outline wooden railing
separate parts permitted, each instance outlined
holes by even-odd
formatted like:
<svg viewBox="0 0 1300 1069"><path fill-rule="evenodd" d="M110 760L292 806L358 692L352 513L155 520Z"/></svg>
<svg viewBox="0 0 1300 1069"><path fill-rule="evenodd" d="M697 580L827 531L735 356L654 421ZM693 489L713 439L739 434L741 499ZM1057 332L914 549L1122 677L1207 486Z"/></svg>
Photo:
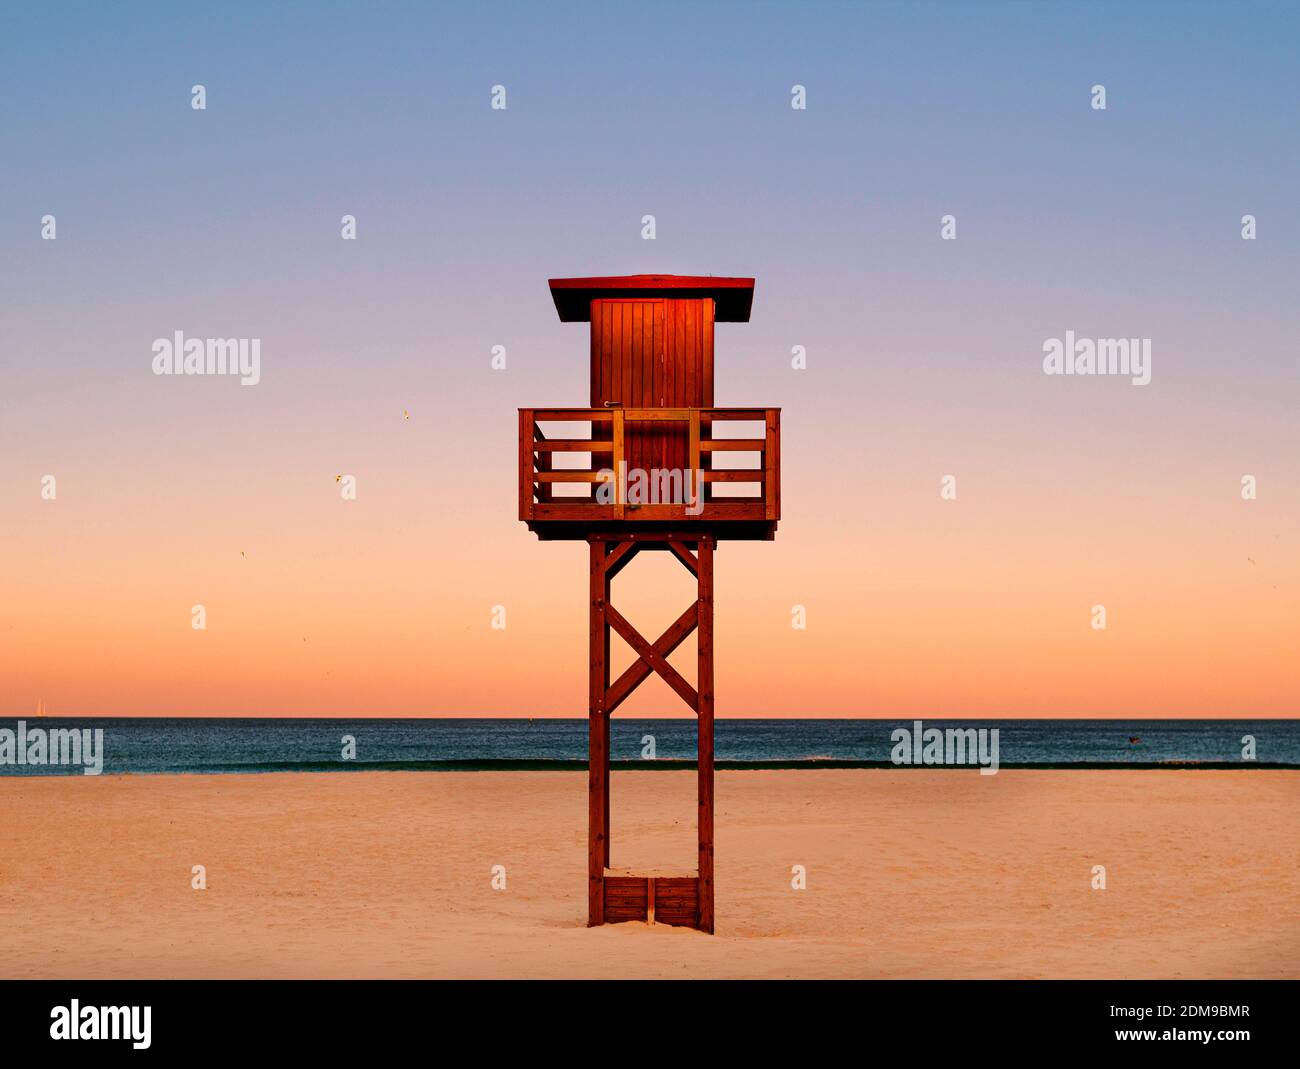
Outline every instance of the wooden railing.
<svg viewBox="0 0 1300 1069"><path fill-rule="evenodd" d="M774 408L559 408L519 409L519 517L526 521L671 521L675 522L776 521L780 516L780 409ZM588 424L586 437L544 433L542 423ZM680 463L647 470L644 480L633 472L633 464L640 468L657 452ZM720 455L757 455L757 467L716 466ZM760 436L730 437L719 434L742 422L760 424ZM556 465L555 458L579 453L582 467ZM663 421L682 425L666 435L649 426ZM755 485L757 493L733 494L719 489Z"/></svg>

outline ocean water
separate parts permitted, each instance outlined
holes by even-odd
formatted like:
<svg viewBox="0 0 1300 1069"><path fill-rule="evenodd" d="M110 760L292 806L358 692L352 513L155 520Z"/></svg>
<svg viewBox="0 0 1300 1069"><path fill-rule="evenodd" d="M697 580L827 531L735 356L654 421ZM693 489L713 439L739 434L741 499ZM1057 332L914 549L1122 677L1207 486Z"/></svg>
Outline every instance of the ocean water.
<svg viewBox="0 0 1300 1069"><path fill-rule="evenodd" d="M586 719L68 718L24 718L25 732L71 729L103 730L103 773L217 773L358 770L558 769L586 767L587 723ZM999 729L999 767L1143 767L1177 765L1237 768L1300 767L1300 720L929 720L924 727ZM718 767L894 767L890 759L895 728L913 728L913 720L785 719L728 719L715 722L715 751ZM695 759L694 719L644 720L613 718L610 749L615 766L648 770L679 768ZM0 775L83 774L82 765L0 763ZM19 731L18 719L0 719L0 757L3 761L4 731ZM1256 761L1242 761L1244 736L1255 739ZM355 738L355 759L343 760L344 735ZM646 736L654 737L655 761L642 758Z"/></svg>

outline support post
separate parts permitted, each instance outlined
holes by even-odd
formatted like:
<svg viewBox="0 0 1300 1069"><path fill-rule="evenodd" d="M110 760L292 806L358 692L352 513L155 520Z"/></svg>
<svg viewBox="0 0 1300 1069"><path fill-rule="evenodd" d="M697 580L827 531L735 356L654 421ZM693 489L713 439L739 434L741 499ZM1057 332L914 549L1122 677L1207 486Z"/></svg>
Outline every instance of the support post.
<svg viewBox="0 0 1300 1069"><path fill-rule="evenodd" d="M711 935L714 931L714 675L713 648L713 542L711 538L700 538L697 548L698 613L697 628L698 650L697 684L698 774L698 928Z"/></svg>
<svg viewBox="0 0 1300 1069"><path fill-rule="evenodd" d="M593 540L590 544L589 685L589 778L588 927L604 924L604 871L608 862L609 784L609 719L605 708L608 685L608 625L606 615L609 585L605 569L607 543Z"/></svg>
<svg viewBox="0 0 1300 1069"><path fill-rule="evenodd" d="M607 616L602 624L603 638L603 654L602 658L603 674L601 681L602 693L602 719L604 767L603 867L608 869L610 862L611 836L610 802L611 796L611 725L612 715L608 703L608 696L610 685L610 649L611 631ZM604 604L608 608L612 578L606 568L604 579Z"/></svg>

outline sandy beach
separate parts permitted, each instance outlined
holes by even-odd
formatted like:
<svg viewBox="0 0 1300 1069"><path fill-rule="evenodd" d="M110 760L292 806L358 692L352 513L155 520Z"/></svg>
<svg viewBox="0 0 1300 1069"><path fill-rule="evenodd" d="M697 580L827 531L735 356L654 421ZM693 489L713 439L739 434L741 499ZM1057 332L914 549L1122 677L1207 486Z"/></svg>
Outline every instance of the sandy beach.
<svg viewBox="0 0 1300 1069"><path fill-rule="evenodd" d="M835 771L723 772L717 776L717 935L636 923L588 930L585 921L586 778L584 773L356 773L0 778L0 976L32 977L1300 977L1300 775L1290 771L1004 771L992 778L965 771ZM613 776L613 866L694 868L694 774L624 771ZM195 864L206 867L207 890L191 889ZM795 865L807 868L806 890L790 887ZM1095 865L1106 866L1106 890L1091 889ZM505 866L505 889L493 890L493 866Z"/></svg>

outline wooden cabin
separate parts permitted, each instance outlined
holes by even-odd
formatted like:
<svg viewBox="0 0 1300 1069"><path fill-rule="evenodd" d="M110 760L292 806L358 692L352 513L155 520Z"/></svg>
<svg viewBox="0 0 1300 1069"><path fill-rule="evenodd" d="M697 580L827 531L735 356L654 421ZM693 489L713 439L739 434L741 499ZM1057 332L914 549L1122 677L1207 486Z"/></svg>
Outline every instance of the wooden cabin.
<svg viewBox="0 0 1300 1069"><path fill-rule="evenodd" d="M715 405L714 333L717 322L748 322L755 288L753 278L641 275L550 280L550 290L561 322L590 322L590 407L519 410L519 517L541 540L579 539L589 543L589 804L588 925L639 920L714 930L714 763L713 558L720 540L772 540L780 517L780 409L763 407L720 408ZM698 864L695 872L643 874L610 869L610 717L650 674L658 674L698 717ZM669 552L697 579L697 598L654 642L642 636L610 602L611 582L641 551ZM697 636L697 674L692 685L667 659L694 632ZM610 640L615 633L639 656L616 680L610 677Z"/></svg>
<svg viewBox="0 0 1300 1069"><path fill-rule="evenodd" d="M715 406L714 339L716 322L748 322L755 280L706 276L639 276L551 279L550 289L560 320L590 323L590 408L520 409L520 517L541 539L581 538L611 522L643 524L645 530L673 527L707 528L721 538L772 539L779 519L779 408L720 408Z"/></svg>

